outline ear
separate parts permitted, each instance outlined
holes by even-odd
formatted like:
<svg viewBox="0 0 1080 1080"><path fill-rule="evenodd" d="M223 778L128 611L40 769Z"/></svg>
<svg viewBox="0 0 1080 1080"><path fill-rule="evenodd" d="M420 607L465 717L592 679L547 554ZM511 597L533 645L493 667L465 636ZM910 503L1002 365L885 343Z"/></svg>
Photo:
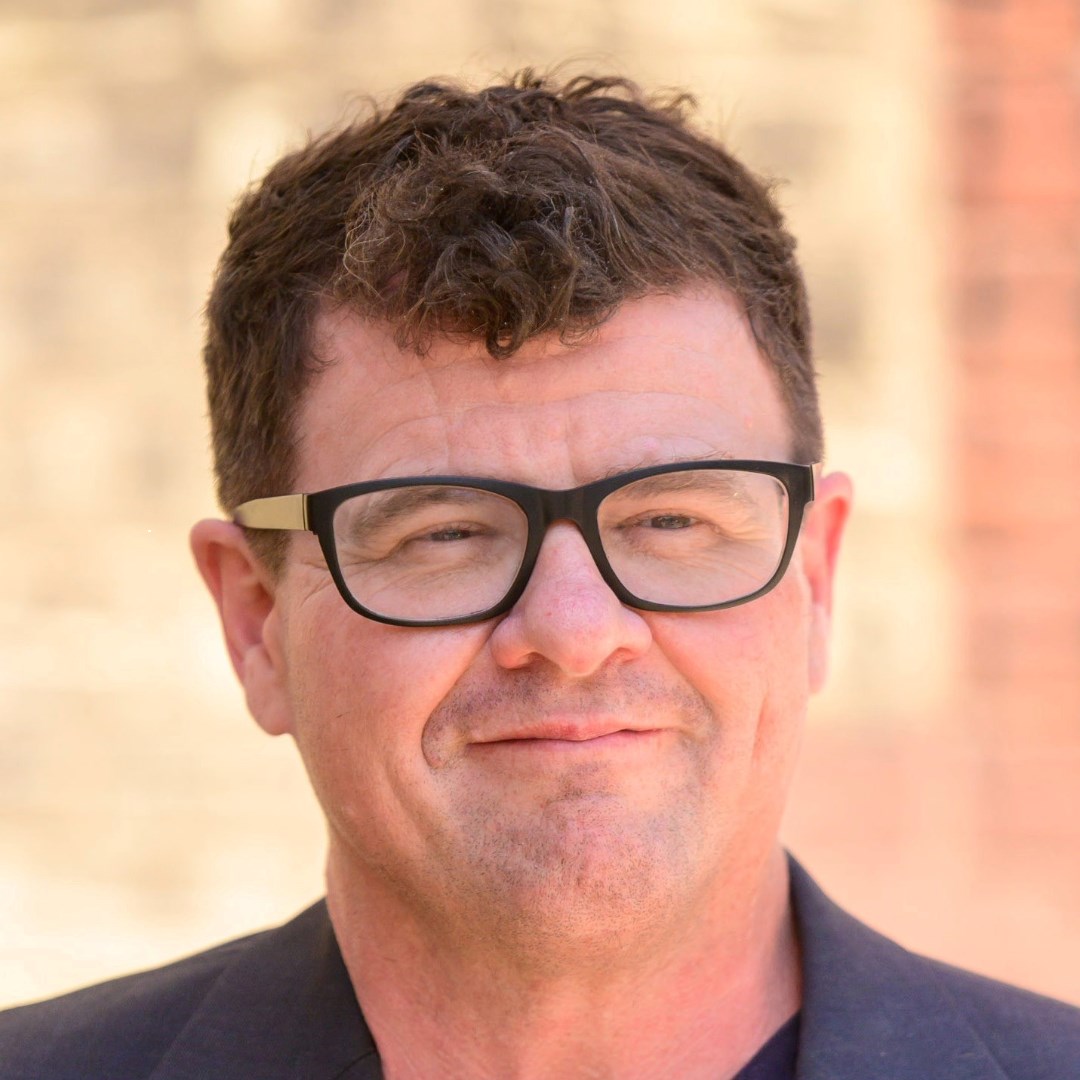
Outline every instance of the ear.
<svg viewBox="0 0 1080 1080"><path fill-rule="evenodd" d="M254 555L240 526L220 520L203 520L193 527L190 539L196 564L217 606L230 659L244 690L249 710L261 727L273 736L292 732L292 720L282 648L280 615L275 603L277 584L264 564Z"/></svg>
<svg viewBox="0 0 1080 1080"><path fill-rule="evenodd" d="M810 505L800 540L803 571L810 589L811 616L809 648L809 684L813 692L820 691L825 683L828 666L828 651L835 572L842 537L852 502L852 485L849 477L842 473L832 473L816 481L815 502Z"/></svg>

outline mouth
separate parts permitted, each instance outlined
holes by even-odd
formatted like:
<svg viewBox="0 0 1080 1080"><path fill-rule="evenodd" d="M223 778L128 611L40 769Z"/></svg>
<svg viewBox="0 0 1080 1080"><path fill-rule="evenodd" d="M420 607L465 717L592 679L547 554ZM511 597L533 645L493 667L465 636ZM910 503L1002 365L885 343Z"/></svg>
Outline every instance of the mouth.
<svg viewBox="0 0 1080 1080"><path fill-rule="evenodd" d="M652 742L663 734L662 729L626 727L610 723L568 723L548 724L501 734L494 738L481 740L472 744L472 749L482 751L504 750L509 751L561 753L577 753L599 751L615 751L625 748L644 749L645 744Z"/></svg>

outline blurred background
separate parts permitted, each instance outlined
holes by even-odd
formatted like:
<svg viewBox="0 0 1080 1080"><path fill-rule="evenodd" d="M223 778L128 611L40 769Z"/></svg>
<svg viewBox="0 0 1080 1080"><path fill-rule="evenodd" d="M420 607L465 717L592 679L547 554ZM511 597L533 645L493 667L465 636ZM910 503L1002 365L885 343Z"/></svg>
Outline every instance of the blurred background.
<svg viewBox="0 0 1080 1080"><path fill-rule="evenodd" d="M836 899L910 947L1080 1003L1080 53L1080 7L1072 0L460 0L1 0L0 22L0 566L0 1004L40 996L168 959L286 917L321 894L322 823L290 745L257 732L228 671L215 617L185 549L189 524L214 512L199 362L202 306L234 195L308 132L347 117L366 93L381 97L433 73L479 79L528 64L625 73L651 86L686 86L699 97L701 123L762 172L776 176L811 279L831 464L854 475L858 507L841 573L833 684L813 710L785 836Z"/></svg>

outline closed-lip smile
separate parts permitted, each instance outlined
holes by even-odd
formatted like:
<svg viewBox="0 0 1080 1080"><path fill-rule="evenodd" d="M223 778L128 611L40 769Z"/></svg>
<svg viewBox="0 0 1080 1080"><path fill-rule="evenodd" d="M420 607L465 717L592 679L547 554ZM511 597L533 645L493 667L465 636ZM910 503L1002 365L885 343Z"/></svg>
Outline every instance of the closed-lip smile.
<svg viewBox="0 0 1080 1080"><path fill-rule="evenodd" d="M522 746L548 744L554 749L559 746L570 748L587 744L612 744L616 742L630 740L659 733L663 729L629 724L622 720L610 717L598 717L539 721L533 724L515 726L475 741L474 746Z"/></svg>

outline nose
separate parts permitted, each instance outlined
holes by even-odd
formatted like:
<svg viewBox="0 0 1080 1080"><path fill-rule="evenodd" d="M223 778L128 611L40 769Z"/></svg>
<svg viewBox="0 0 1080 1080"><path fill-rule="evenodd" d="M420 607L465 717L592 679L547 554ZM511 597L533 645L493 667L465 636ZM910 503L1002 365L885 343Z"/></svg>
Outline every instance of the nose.
<svg viewBox="0 0 1080 1080"><path fill-rule="evenodd" d="M489 642L495 661L507 669L520 668L538 661L548 661L569 677L588 677L609 662L623 662L645 653L652 642L651 629L640 613L624 606L602 578L579 530L568 523L557 523L549 528L527 587L511 611L496 625Z"/></svg>

